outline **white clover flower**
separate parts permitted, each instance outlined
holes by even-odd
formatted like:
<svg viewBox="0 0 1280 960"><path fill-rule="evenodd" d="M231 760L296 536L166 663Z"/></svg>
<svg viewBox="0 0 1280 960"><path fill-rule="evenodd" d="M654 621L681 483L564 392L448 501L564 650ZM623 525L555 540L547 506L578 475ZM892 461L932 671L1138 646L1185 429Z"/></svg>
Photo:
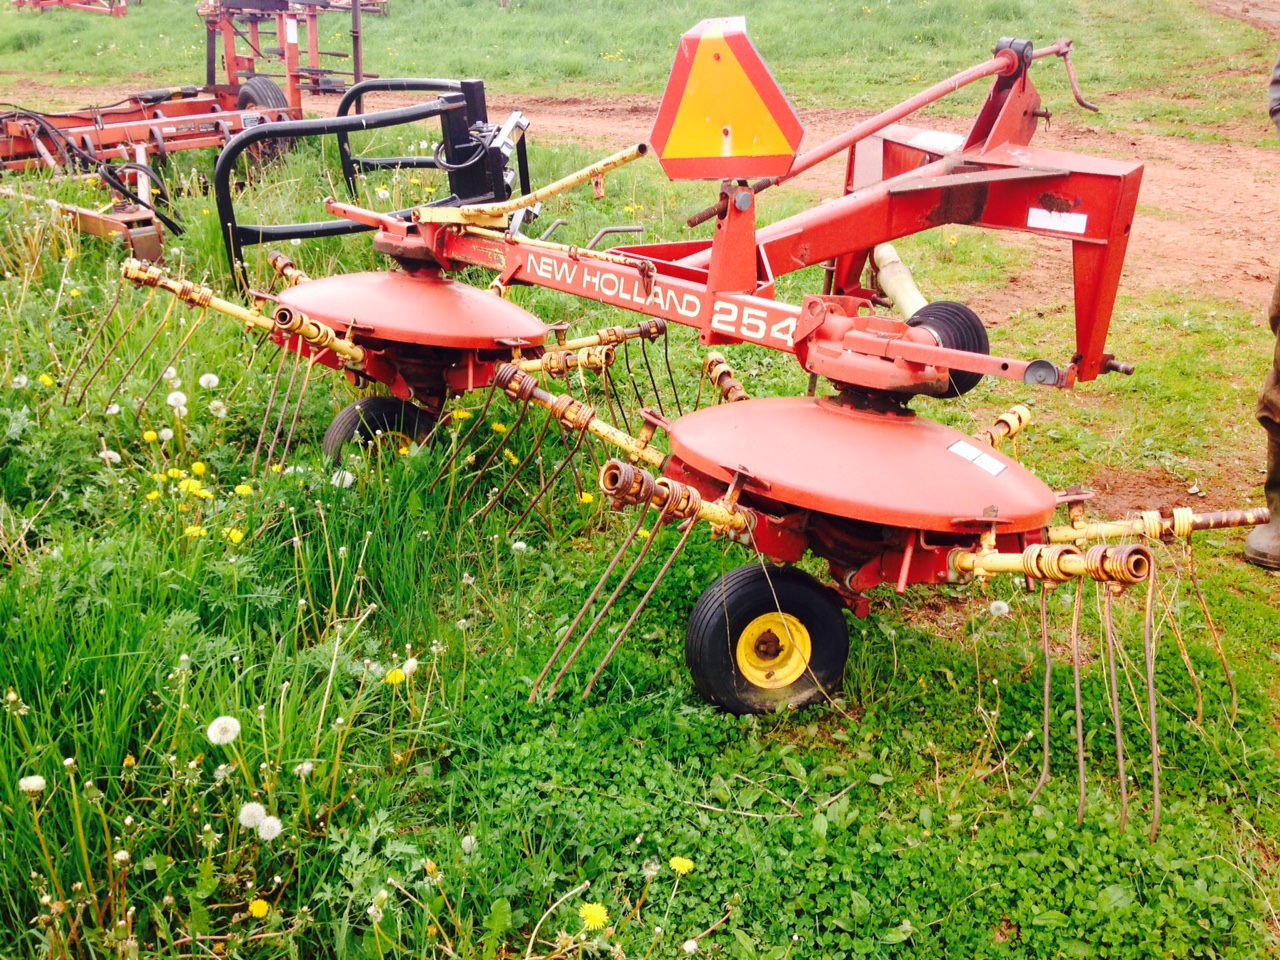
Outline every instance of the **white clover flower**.
<svg viewBox="0 0 1280 960"><path fill-rule="evenodd" d="M293 774L300 779L304 779L310 776L314 771L314 764L310 761L305 761L294 767Z"/></svg>
<svg viewBox="0 0 1280 960"><path fill-rule="evenodd" d="M106 464L111 465L117 464L121 462L121 455L116 451L108 449L104 449L97 454Z"/></svg>
<svg viewBox="0 0 1280 960"><path fill-rule="evenodd" d="M266 809L261 803L249 802L242 805L238 815L239 822L245 829L255 829L260 827L267 817Z"/></svg>
<svg viewBox="0 0 1280 960"><path fill-rule="evenodd" d="M406 659L401 668L406 677L410 677L414 675L418 669L419 663L416 658L411 657Z"/></svg>
<svg viewBox="0 0 1280 960"><path fill-rule="evenodd" d="M234 742L239 735L241 730L240 722L236 718L224 715L217 718L211 722L207 730L208 739L215 745L226 745Z"/></svg>
<svg viewBox="0 0 1280 960"><path fill-rule="evenodd" d="M219 386L220 381L217 375L213 373L206 373L199 377L198 382L201 388L208 390L214 389Z"/></svg>
<svg viewBox="0 0 1280 960"><path fill-rule="evenodd" d="M228 411L226 404L219 400L215 400L209 403L208 408L209 412L215 417L220 419L225 417Z"/></svg>
<svg viewBox="0 0 1280 960"><path fill-rule="evenodd" d="M470 856L475 853L479 846L479 842L475 836L468 834L461 839L461 849L464 855Z"/></svg>
<svg viewBox="0 0 1280 960"><path fill-rule="evenodd" d="M46 788L46 782L44 777L39 775L31 775L20 779L18 785L21 792L30 795L35 795L43 792Z"/></svg>
<svg viewBox="0 0 1280 960"><path fill-rule="evenodd" d="M114 861L118 864L123 865L129 862L130 858L130 853L126 850L123 849L116 851L113 857Z"/></svg>
<svg viewBox="0 0 1280 960"><path fill-rule="evenodd" d="M27 376L22 374L18 374L11 379L11 388L19 390L24 389L28 386L29 380Z"/></svg>
<svg viewBox="0 0 1280 960"><path fill-rule="evenodd" d="M692 955L698 952L698 942L694 939L687 939L684 943L682 948L685 954Z"/></svg>
<svg viewBox="0 0 1280 960"><path fill-rule="evenodd" d="M114 416L119 414L121 409L120 405L116 403L110 403L105 410L105 414L109 416Z"/></svg>
<svg viewBox="0 0 1280 960"><path fill-rule="evenodd" d="M158 437L160 441L165 442L172 440L174 436L174 431L170 428L165 427L158 431Z"/></svg>
<svg viewBox="0 0 1280 960"><path fill-rule="evenodd" d="M346 470L338 470L331 477L331 485L340 488L350 488L354 483L356 479L354 474Z"/></svg>
<svg viewBox="0 0 1280 960"><path fill-rule="evenodd" d="M274 816L265 816L257 826L257 831L260 838L265 841L270 841L275 839L282 833L283 827L281 820Z"/></svg>
<svg viewBox="0 0 1280 960"><path fill-rule="evenodd" d="M166 402L170 407L176 409L180 407L184 407L187 403L187 398L185 394L178 390L174 390L167 395Z"/></svg>
<svg viewBox="0 0 1280 960"><path fill-rule="evenodd" d="M512 551L518 555L523 555L528 549L527 544L523 541L515 541L512 545Z"/></svg>
<svg viewBox="0 0 1280 960"><path fill-rule="evenodd" d="M1004 617L1009 615L1010 611L1010 607L1008 603L1002 600L995 600L990 603L989 611L992 617Z"/></svg>

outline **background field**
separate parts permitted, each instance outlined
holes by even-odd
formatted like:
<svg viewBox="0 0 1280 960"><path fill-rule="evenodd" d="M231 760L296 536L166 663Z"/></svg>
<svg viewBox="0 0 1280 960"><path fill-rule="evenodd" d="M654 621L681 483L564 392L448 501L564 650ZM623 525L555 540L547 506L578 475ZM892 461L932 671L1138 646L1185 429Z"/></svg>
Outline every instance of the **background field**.
<svg viewBox="0 0 1280 960"><path fill-rule="evenodd" d="M472 417L432 446L349 461L353 484L335 487L317 444L330 418L356 394L328 379L308 391L290 473L249 473L276 358L214 319L175 366L192 412L181 422L135 405L167 359L155 351L123 388L120 414L106 412L117 363L80 404L61 402L69 372L116 297L120 250L64 233L37 204L0 206L0 623L9 700L0 727L0 955L335 957L547 955L557 932L583 933L582 903L607 907L607 930L559 947L559 955L681 956L690 937L702 953L737 957L1260 957L1277 955L1278 580L1239 561L1241 534L1216 532L1197 541L1196 564L1235 676L1238 714L1179 549L1164 552L1164 590L1200 686L1203 710L1164 613L1158 676L1165 801L1161 834L1149 843L1151 782L1141 691L1140 597L1120 600L1132 822L1122 834L1095 593L1085 594L1088 812L1077 828L1067 589L1053 594L1053 779L1034 805L1042 685L1037 600L1013 583L874 596L871 618L850 622L852 653L840 701L799 713L736 720L707 708L692 690L681 652L685 620L703 588L750 556L697 534L591 698L579 699L590 672L676 538L664 530L638 579L553 702L526 705L530 683L630 525L566 479L519 531L502 508L473 521L487 489L509 479L505 461L464 505L471 470L451 453L462 443L481 465L515 415L502 400L462 399ZM1158 154L1191 163L1192 144L1221 144L1262 167L1276 156L1260 93L1275 52L1267 35L1182 3L906 2L791 4L394 2L389 20L368 19L369 69L385 74L481 75L501 97L642 98L661 90L679 34L703 16L745 12L754 40L800 107L877 108L982 57L998 36L1074 37L1084 88L1108 107L1098 119L1073 115L1060 65L1037 66L1037 81L1075 149ZM1152 283L1154 256L1131 267L1112 332L1113 347L1141 370L1059 395L988 381L960 402L916 406L971 431L1014 402L1033 401L1037 424L1017 442L1017 456L1056 488L1082 481L1106 491L1105 514L1156 496L1219 507L1259 501L1261 439L1250 412L1269 344L1247 285L1228 292L1203 282ZM188 4L147 0L124 20L0 10L0 96L32 106L108 98L108 91L200 79L203 34ZM1069 287L1051 250L948 228L901 244L927 293L984 304L997 348L1017 356L1070 353ZM705 188L670 186L653 166L613 174L605 202L577 193L551 203L544 217L571 217L560 238L580 243L605 224L643 222L649 237L684 237L683 216L708 202ZM230 288L201 173L213 158L187 155L172 179L189 232L169 248L170 270ZM264 219L314 217L318 197L337 192L329 154L309 145L249 187L241 202ZM739 347L730 357L753 395L797 393L806 379L788 358ZM315 275L379 265L364 237L289 250ZM583 331L619 321L619 315L551 293L516 291L519 303ZM543 143L533 128L535 178L544 182L596 157L561 134ZM388 209L430 196L426 178L389 174L363 183L361 201ZM112 335L141 310L124 355L143 346L166 308L128 289L112 313ZM685 398L696 392L696 339L681 330L671 337L670 360ZM236 822L251 797L284 822L281 837L265 841ZM205 727L222 714L243 724L234 745L212 745ZM960 123L983 95L977 89L934 114L942 125ZM771 219L802 208L811 197L779 190L764 207ZM1202 185L1225 202L1252 166ZM1145 198L1145 229L1176 216ZM793 300L820 282L806 273L779 294ZM48 783L33 803L17 780L36 773ZM72 186L35 182L29 189L92 199ZM387 683L411 656L420 666L405 683ZM533 431L519 429L510 449L530 450ZM684 877L668 865L674 855L694 862Z"/></svg>

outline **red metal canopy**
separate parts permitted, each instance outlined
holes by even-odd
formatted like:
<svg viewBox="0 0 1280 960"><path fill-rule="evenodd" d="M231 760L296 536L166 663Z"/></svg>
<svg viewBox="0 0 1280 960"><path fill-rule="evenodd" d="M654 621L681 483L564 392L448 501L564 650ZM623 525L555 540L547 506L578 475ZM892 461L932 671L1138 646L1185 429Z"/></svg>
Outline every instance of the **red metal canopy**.
<svg viewBox="0 0 1280 960"><path fill-rule="evenodd" d="M685 415L670 425L671 451L692 468L727 483L740 468L760 484L748 489L797 507L878 524L940 532L973 532L973 522L995 508L1002 534L1036 530L1048 524L1056 508L1056 496L1048 486L1008 457L961 433L920 416L862 412L826 398L763 398L719 405Z"/></svg>
<svg viewBox="0 0 1280 960"><path fill-rule="evenodd" d="M312 280L281 292L280 303L331 326L337 333L408 343L465 349L498 349L518 342L532 346L544 345L549 329L529 312L497 296L464 283L451 281L431 272L411 274L401 271L356 273Z"/></svg>

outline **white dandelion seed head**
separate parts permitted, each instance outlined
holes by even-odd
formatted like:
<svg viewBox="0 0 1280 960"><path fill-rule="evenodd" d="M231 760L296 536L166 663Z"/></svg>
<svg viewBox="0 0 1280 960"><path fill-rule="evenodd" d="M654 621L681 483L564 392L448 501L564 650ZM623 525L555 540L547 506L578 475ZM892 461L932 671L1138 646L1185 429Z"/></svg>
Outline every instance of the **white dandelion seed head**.
<svg viewBox="0 0 1280 960"><path fill-rule="evenodd" d="M300 779L304 779L310 776L314 771L314 764L310 761L305 761L294 767L293 774Z"/></svg>
<svg viewBox="0 0 1280 960"><path fill-rule="evenodd" d="M213 389L219 386L220 381L217 375L211 372L203 374L199 377L198 382L201 388L208 390Z"/></svg>
<svg viewBox="0 0 1280 960"><path fill-rule="evenodd" d="M379 199L385 200L390 198L390 191L385 188L379 188L377 191L377 195Z"/></svg>
<svg viewBox="0 0 1280 960"><path fill-rule="evenodd" d="M121 455L116 451L108 449L104 449L97 454L106 464L111 465L117 464L121 462Z"/></svg>
<svg viewBox="0 0 1280 960"><path fill-rule="evenodd" d="M457 626L459 630L464 630L468 627L468 622L466 618L462 618L457 621Z"/></svg>
<svg viewBox="0 0 1280 960"><path fill-rule="evenodd" d="M128 863L130 859L130 853L126 850L122 849L115 852L113 858L117 864L121 864L122 865Z"/></svg>
<svg viewBox="0 0 1280 960"><path fill-rule="evenodd" d="M165 427L158 431L158 437L160 441L165 442L172 440L174 436L174 431L170 428Z"/></svg>
<svg viewBox="0 0 1280 960"><path fill-rule="evenodd" d="M188 407L184 405L180 405L173 408L175 415L180 419L185 419L189 413Z"/></svg>
<svg viewBox="0 0 1280 960"><path fill-rule="evenodd" d="M177 375L176 367L170 366L162 373L162 379L167 381L175 379Z"/></svg>
<svg viewBox="0 0 1280 960"><path fill-rule="evenodd" d="M522 555L527 552L528 548L526 543L523 541L515 541L512 545L512 551L518 555Z"/></svg>
<svg viewBox="0 0 1280 960"><path fill-rule="evenodd" d="M218 717L210 723L207 732L208 739L215 745L226 745L234 742L239 735L241 730L240 722L236 718L225 715Z"/></svg>
<svg viewBox="0 0 1280 960"><path fill-rule="evenodd" d="M73 757L68 757L63 760L64 768L69 771L76 770L77 760Z"/></svg>
<svg viewBox="0 0 1280 960"><path fill-rule="evenodd" d="M411 657L406 659L401 668L406 677L410 677L414 675L418 669L419 663L416 658Z"/></svg>
<svg viewBox="0 0 1280 960"><path fill-rule="evenodd" d="M473 835L468 834L461 839L461 849L464 855L471 855L476 852L479 846L479 840Z"/></svg>
<svg viewBox="0 0 1280 960"><path fill-rule="evenodd" d="M347 470L343 469L335 472L331 478L331 485L343 489L351 487L354 483L356 478L354 474Z"/></svg>
<svg viewBox="0 0 1280 960"><path fill-rule="evenodd" d="M27 376L22 374L14 376L11 380L11 388L19 390L24 389L28 386L29 380Z"/></svg>
<svg viewBox="0 0 1280 960"><path fill-rule="evenodd" d="M682 948L685 954L692 955L698 952L698 942L694 939L687 939L684 943Z"/></svg>
<svg viewBox="0 0 1280 960"><path fill-rule="evenodd" d="M44 777L39 775L30 775L19 780L19 788L21 792L30 795L34 795L43 792L46 788L46 782Z"/></svg>
<svg viewBox="0 0 1280 960"><path fill-rule="evenodd" d="M430 651L433 656L438 658L440 656L445 652L445 647L440 641L436 640L431 643Z"/></svg>
<svg viewBox="0 0 1280 960"><path fill-rule="evenodd" d="M254 829L259 827L267 817L266 808L259 802L248 802L241 806L238 816L239 823L246 829Z"/></svg>
<svg viewBox="0 0 1280 960"><path fill-rule="evenodd" d="M462 577L462 583L467 586L474 585L475 581L475 577L469 573L464 573Z"/></svg>
<svg viewBox="0 0 1280 960"><path fill-rule="evenodd" d="M121 409L120 405L117 403L110 403L105 410L105 414L109 416L114 416L119 414Z"/></svg>
<svg viewBox="0 0 1280 960"><path fill-rule="evenodd" d="M187 398L185 394L178 390L174 390L167 395L166 402L170 407L175 409L187 405Z"/></svg>
<svg viewBox="0 0 1280 960"><path fill-rule="evenodd" d="M1010 607L1008 603L1002 600L995 600L991 602L989 609L990 615L994 617L1004 617L1009 615L1010 611Z"/></svg>
<svg viewBox="0 0 1280 960"><path fill-rule="evenodd" d="M223 402L219 400L214 400L209 403L208 408L209 412L215 417L220 419L226 417L228 410L227 405Z"/></svg>
<svg viewBox="0 0 1280 960"><path fill-rule="evenodd" d="M260 838L265 841L271 841L277 838L283 832L283 825L280 819L274 816L265 816L257 826L257 831Z"/></svg>

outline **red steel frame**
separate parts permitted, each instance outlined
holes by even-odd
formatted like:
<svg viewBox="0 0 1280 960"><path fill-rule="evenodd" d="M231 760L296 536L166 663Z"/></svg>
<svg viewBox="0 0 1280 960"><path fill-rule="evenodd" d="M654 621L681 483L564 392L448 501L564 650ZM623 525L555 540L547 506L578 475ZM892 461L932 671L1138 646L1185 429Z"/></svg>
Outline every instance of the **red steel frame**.
<svg viewBox="0 0 1280 960"><path fill-rule="evenodd" d="M123 17L127 15L128 9L127 0L12 0L19 7L25 7L44 11L51 8L63 8L109 15L115 17Z"/></svg>

